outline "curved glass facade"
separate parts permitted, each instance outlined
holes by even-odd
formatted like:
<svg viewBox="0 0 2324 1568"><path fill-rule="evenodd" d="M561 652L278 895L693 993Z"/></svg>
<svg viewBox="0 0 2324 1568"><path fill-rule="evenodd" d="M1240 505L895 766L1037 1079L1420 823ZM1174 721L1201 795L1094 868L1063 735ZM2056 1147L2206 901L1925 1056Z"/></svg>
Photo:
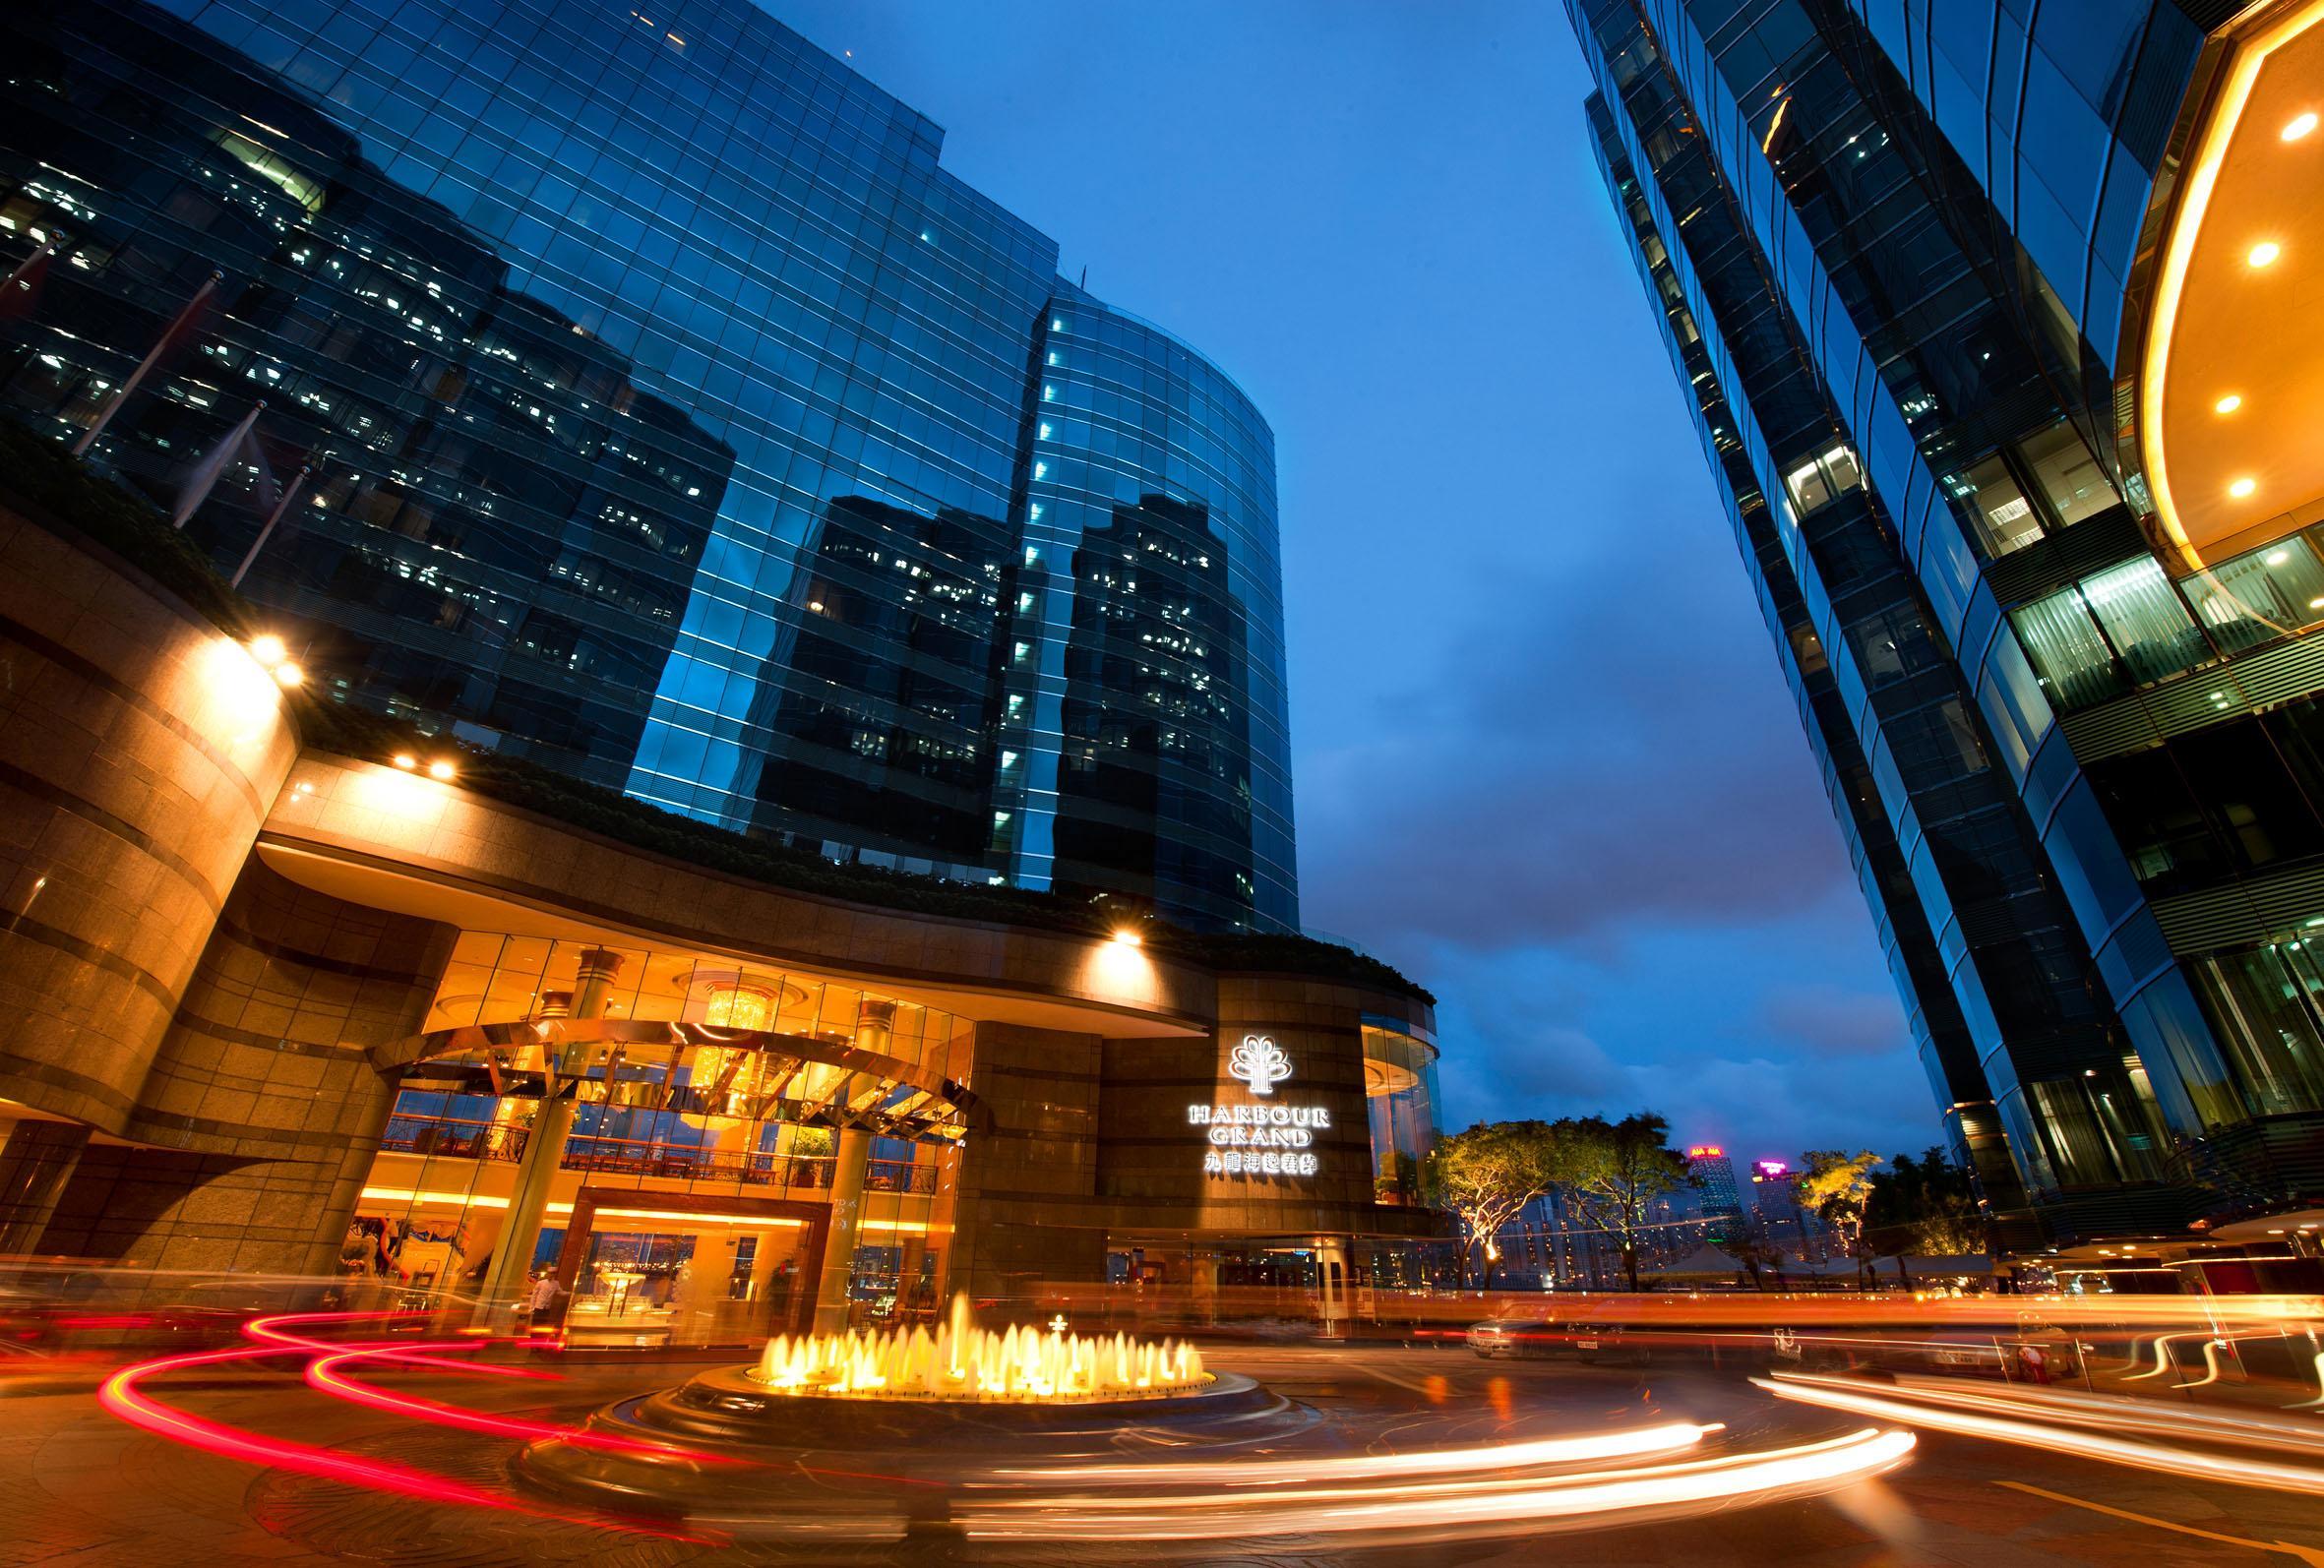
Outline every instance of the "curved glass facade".
<svg viewBox="0 0 2324 1568"><path fill-rule="evenodd" d="M2318 681L2297 649L2323 587L2303 537L2282 539L2191 577L2150 546L2137 462L2110 440L2140 394L2130 364L2141 246L2171 199L2161 153L2232 30L2206 36L2183 6L2044 7L2033 30L1985 5L1926 15L1818 0L1569 0L1600 91L1590 109L1609 176L1658 302L1819 753L1957 1143L2004 1214L2003 1185L2022 1187L2046 1234L2062 1240L2303 1200L2313 1174L2269 1152L2289 1140L2324 1147L2296 966L2230 963L2324 901L2324 854L2300 732ZM2222 1136L2230 1110L2281 1121L2267 1139ZM1974 1113L2008 1172L1963 1147L1960 1126Z"/></svg>
<svg viewBox="0 0 2324 1568"><path fill-rule="evenodd" d="M13 269L55 241L30 308L0 326L0 406L69 441L105 420L91 459L162 498L260 401L257 441L275 468L313 467L290 525L256 555L245 590L297 627L298 657L336 696L733 828L914 873L1131 895L1202 926L1297 929L1271 432L1248 399L1200 354L1060 280L1056 243L940 168L941 130L742 0L693 0L667 7L436 0L102 0L59 14L12 13L1 34L27 69L23 110L0 133L0 262ZM257 539L271 497L225 482L188 530L228 570ZM168 345L132 398L107 412L156 340ZM1126 548L1147 567L1136 589L1107 564Z"/></svg>
<svg viewBox="0 0 2324 1568"><path fill-rule="evenodd" d="M1371 1129L1376 1201L1416 1207L1427 1201L1425 1176L1438 1133L1434 1115L1437 1099L1436 1045L1404 1024L1367 1018L1362 1026L1366 1102Z"/></svg>
<svg viewBox="0 0 2324 1568"><path fill-rule="evenodd" d="M1061 290L1047 311L1039 360L1024 547L1009 664L1002 775L1014 807L994 833L1022 885L1119 888L1149 876L1156 896L1173 884L1215 919L1252 907L1277 928L1297 924L1272 431L1234 382L1167 332L1075 290Z"/></svg>

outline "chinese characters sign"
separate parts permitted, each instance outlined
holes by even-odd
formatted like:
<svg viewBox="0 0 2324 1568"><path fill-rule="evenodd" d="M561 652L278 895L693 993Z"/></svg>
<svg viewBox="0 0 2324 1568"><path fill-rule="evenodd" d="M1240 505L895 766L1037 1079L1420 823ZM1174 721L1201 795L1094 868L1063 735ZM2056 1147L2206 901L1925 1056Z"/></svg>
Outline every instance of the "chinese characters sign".
<svg viewBox="0 0 2324 1568"><path fill-rule="evenodd" d="M1273 1100L1275 1086L1294 1074L1289 1058L1269 1036L1246 1035L1229 1057L1228 1074L1270 1103L1198 1104L1188 1107L1188 1124L1207 1129L1203 1166L1205 1174L1251 1176L1305 1177L1316 1176L1319 1161L1313 1149L1315 1133L1331 1127L1330 1111L1322 1106L1288 1104Z"/></svg>

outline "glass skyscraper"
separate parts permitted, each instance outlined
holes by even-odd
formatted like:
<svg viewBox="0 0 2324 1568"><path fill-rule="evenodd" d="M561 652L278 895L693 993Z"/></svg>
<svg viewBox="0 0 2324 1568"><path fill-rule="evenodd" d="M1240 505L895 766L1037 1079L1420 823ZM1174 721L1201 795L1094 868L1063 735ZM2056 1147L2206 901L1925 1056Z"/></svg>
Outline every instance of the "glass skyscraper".
<svg viewBox="0 0 2324 1568"><path fill-rule="evenodd" d="M2022 1249L2124 1237L2256 1237L2324 1193L2324 458L2313 436L2324 372L2316 280L2323 263L2324 4L2191 0L1567 0L1597 89L1586 107L1592 145L1650 295L1892 968L1956 1154L1976 1174L2003 1243Z"/></svg>
<svg viewBox="0 0 2324 1568"><path fill-rule="evenodd" d="M312 467L290 521L259 551L244 584L334 696L731 828L903 871L1138 900L1207 929L1297 930L1272 433L1235 382L1187 344L1057 276L1057 244L940 167L941 130L743 0L630 5L539 0L96 0L9 13L13 111L0 131L0 265L24 271L0 328L0 407L62 440L79 441L158 344L152 369L89 450L92 461L164 501L258 402L257 445L280 475ZM269 496L226 482L189 522L189 536L230 571L261 534Z"/></svg>

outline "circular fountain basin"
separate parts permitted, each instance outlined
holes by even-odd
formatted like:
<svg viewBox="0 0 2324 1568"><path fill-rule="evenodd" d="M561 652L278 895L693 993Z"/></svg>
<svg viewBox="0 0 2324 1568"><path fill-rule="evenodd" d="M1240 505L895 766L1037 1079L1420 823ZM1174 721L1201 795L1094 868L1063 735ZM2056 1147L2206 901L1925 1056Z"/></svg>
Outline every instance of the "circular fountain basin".
<svg viewBox="0 0 2324 1568"><path fill-rule="evenodd" d="M770 1387L739 1366L703 1371L682 1385L608 1405L585 1420L578 1438L538 1442L519 1456L520 1477L558 1495L595 1505L732 1518L757 1513L796 1514L802 1502L795 1481L802 1473L862 1478L870 1461L882 1480L951 1479L967 1465L1157 1451L1186 1452L1263 1442L1307 1429L1315 1414L1238 1373L1213 1373L1200 1388L1146 1396L1023 1401L787 1392Z"/></svg>

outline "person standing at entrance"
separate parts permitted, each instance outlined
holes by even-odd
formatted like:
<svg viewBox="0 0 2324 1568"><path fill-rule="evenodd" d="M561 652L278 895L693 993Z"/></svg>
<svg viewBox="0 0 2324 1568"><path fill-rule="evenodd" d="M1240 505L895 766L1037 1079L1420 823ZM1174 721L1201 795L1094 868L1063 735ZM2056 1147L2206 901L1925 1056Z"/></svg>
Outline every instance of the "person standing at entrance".
<svg viewBox="0 0 2324 1568"><path fill-rule="evenodd" d="M558 1316L556 1308L559 1297L563 1293L561 1285L554 1272L542 1271L537 1278L527 1299L531 1326L535 1331L554 1327Z"/></svg>

